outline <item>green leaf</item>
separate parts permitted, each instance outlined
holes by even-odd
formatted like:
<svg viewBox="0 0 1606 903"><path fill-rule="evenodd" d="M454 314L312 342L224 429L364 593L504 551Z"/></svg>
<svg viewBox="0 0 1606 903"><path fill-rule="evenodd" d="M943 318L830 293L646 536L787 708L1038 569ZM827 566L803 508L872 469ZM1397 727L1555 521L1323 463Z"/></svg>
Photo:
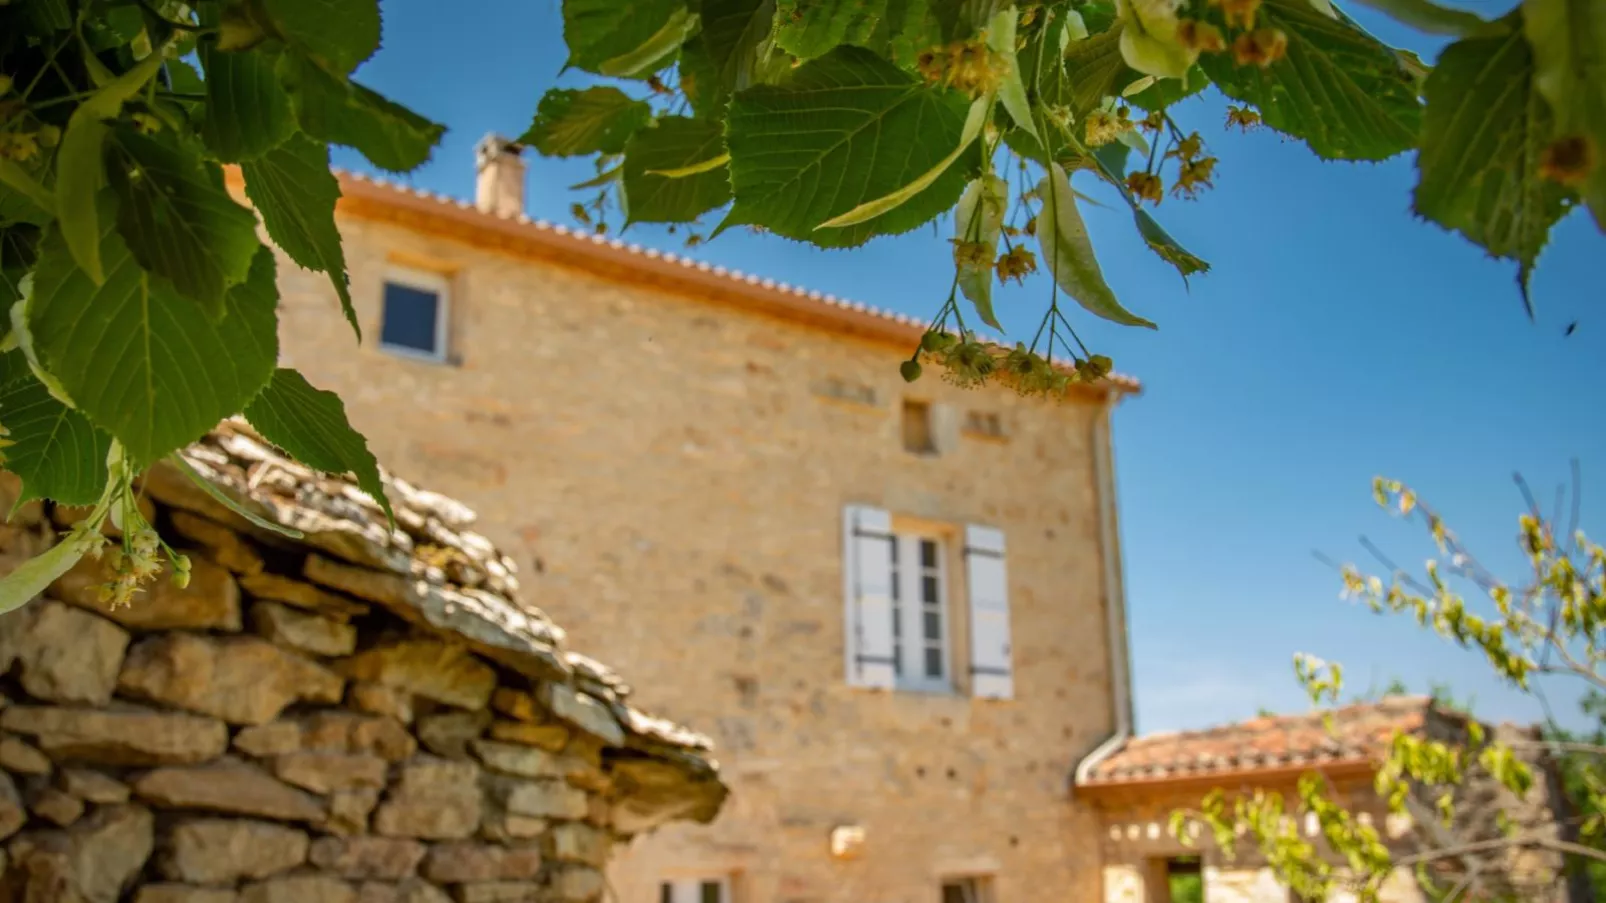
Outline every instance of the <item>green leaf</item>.
<svg viewBox="0 0 1606 903"><path fill-rule="evenodd" d="M636 132L626 146L623 167L623 188L629 222L690 222L705 212L724 206L731 198L729 169L723 165L678 178L653 172L693 167L725 155L723 130L719 122L683 117L664 117L653 126Z"/></svg>
<svg viewBox="0 0 1606 903"><path fill-rule="evenodd" d="M1599 229L1606 232L1606 11L1597 0L1523 0L1523 30L1534 53L1535 85L1555 113L1555 139L1584 138L1592 145L1591 168L1580 190Z"/></svg>
<svg viewBox="0 0 1606 903"><path fill-rule="evenodd" d="M340 194L338 181L330 170L328 146L297 133L288 141L259 158L241 165L247 196L257 210L270 237L299 266L328 274L342 305L343 312L360 341L361 331L352 301L341 239L333 217Z"/></svg>
<svg viewBox="0 0 1606 903"><path fill-rule="evenodd" d="M0 389L5 389L20 381L35 380L25 354L20 348L12 348L11 350L0 354ZM3 412L0 412L0 423L6 420Z"/></svg>
<svg viewBox="0 0 1606 903"><path fill-rule="evenodd" d="M1001 12L993 18L988 27L987 45L1003 62L1006 71L997 90L998 100L1018 127L1039 139L1028 99L1016 53L1018 10L1011 8Z"/></svg>
<svg viewBox="0 0 1606 903"><path fill-rule="evenodd" d="M106 464L112 437L92 425L84 415L60 403L28 370L26 360L20 361L23 375L0 386L0 420L9 432L10 446L4 449L4 466L23 480L19 503L46 497L63 505L80 506L93 505L100 497L107 479ZM5 358L23 359L20 351L8 352ZM15 372L13 367L8 362L7 373Z"/></svg>
<svg viewBox="0 0 1606 903"><path fill-rule="evenodd" d="M16 610L36 598L58 579L65 574L96 544L104 540L99 534L79 534L75 533L44 552L26 560L0 580L0 615Z"/></svg>
<svg viewBox="0 0 1606 903"><path fill-rule="evenodd" d="M645 101L635 100L612 86L597 86L583 90L551 89L541 98L532 125L519 142L533 146L542 155L565 157L598 153L615 154L623 152L627 139L651 119L651 108Z"/></svg>
<svg viewBox="0 0 1606 903"><path fill-rule="evenodd" d="M564 37L570 56L566 65L598 74L610 74L603 71L604 66L636 53L656 40L661 40L664 29L676 27L672 20L683 24L688 12L683 0L642 0L623 6L615 0L563 0Z"/></svg>
<svg viewBox="0 0 1606 903"><path fill-rule="evenodd" d="M774 44L772 33L776 10L775 0L702 0L699 12L701 30L683 46L680 66L681 86L698 116L721 117L732 93L754 85L774 83L790 71L790 58Z"/></svg>
<svg viewBox="0 0 1606 903"><path fill-rule="evenodd" d="M958 268L957 279L960 290L972 303L984 323L995 329L1002 329L993 311L991 296L994 273L993 263L1009 202L1009 189L1006 181L992 173L987 173L969 184L963 193L956 209L954 240L968 243L975 242L983 244L988 250L985 261L966 262Z"/></svg>
<svg viewBox="0 0 1606 903"><path fill-rule="evenodd" d="M41 225L53 217L56 200L54 195L37 180L39 165L28 166L5 157L0 157L0 185L11 190L0 194L0 223L11 222L25 222ZM37 154L36 159L42 161L44 154Z"/></svg>
<svg viewBox="0 0 1606 903"><path fill-rule="evenodd" d="M115 228L104 229L99 249L107 277L99 287L75 264L57 230L47 236L36 268L34 290L24 313L35 357L81 412L120 441L137 469L196 439L222 419L241 410L270 379L277 356L275 258L267 247L259 247L247 278L227 294L225 316L215 322L195 315L195 307L165 280L142 270ZM111 197L103 192L101 217L110 220Z"/></svg>
<svg viewBox="0 0 1606 903"><path fill-rule="evenodd" d="M1427 107L1417 162L1419 178L1412 197L1416 212L1445 227L1459 232L1494 256L1518 261L1524 297L1529 275L1553 225L1566 211L1567 190L1539 174L1540 157L1554 130L1552 110L1537 89L1534 55L1520 31L1514 30L1503 37L1462 39L1446 48L1426 83Z"/></svg>
<svg viewBox="0 0 1606 903"><path fill-rule="evenodd" d="M221 171L215 164L205 162L173 132L165 130L156 137L142 135L128 126L115 129L110 144L110 182L118 197L117 226L128 249L142 268L170 280L179 293L201 304L209 316L216 318L223 314L227 289L245 278L259 245L255 218L249 210L236 203L224 187Z"/></svg>
<svg viewBox="0 0 1606 903"><path fill-rule="evenodd" d="M903 233L952 208L970 175L979 169L979 153L971 150L961 165L949 166L926 188L895 209L862 223L835 230L814 227L872 200L892 194L933 169L961 143L970 104L962 94L928 86L867 50L846 46L801 67L783 85L754 87L735 95L729 108L727 138L735 203L721 229L734 225L761 225L783 236L830 247L858 246L875 235Z"/></svg>
<svg viewBox="0 0 1606 903"><path fill-rule="evenodd" d="M1146 111L1164 109L1202 92L1210 83L1208 76L1197 66L1193 66L1180 78L1157 79L1152 85L1126 98L1135 106Z"/></svg>
<svg viewBox="0 0 1606 903"><path fill-rule="evenodd" d="M1424 32L1459 37L1499 33L1500 27L1468 11L1446 7L1430 0L1355 0L1358 4L1371 8L1390 16L1399 22Z"/></svg>
<svg viewBox="0 0 1606 903"><path fill-rule="evenodd" d="M952 0L777 0L775 40L778 46L802 60L811 60L825 55L840 45L861 46L887 56L901 66L910 67L920 51L944 42L943 24L931 8L944 2L957 6Z"/></svg>
<svg viewBox="0 0 1606 903"><path fill-rule="evenodd" d="M667 22L643 44L630 52L603 61L598 68L599 73L610 77L627 78L644 77L652 74L668 65L687 38L697 30L699 23L698 17L682 7L676 10Z"/></svg>
<svg viewBox="0 0 1606 903"><path fill-rule="evenodd" d="M445 127L431 121L361 85L332 75L304 57L287 55L281 58L279 72L291 94L300 124L309 135L322 141L355 148L375 166L391 172L409 172L426 162L445 131Z"/></svg>
<svg viewBox="0 0 1606 903"><path fill-rule="evenodd" d="M273 59L261 52L223 52L216 49L212 40L204 40L199 46L198 55L206 73L204 90L207 96L205 111L199 130L206 147L222 162L236 162L254 158L277 146L296 131L296 123L289 97L280 82Z"/></svg>
<svg viewBox="0 0 1606 903"><path fill-rule="evenodd" d="M1134 206L1134 217L1140 234L1150 248L1163 259L1175 266L1184 280L1190 275L1209 271L1210 266L1207 262L1188 251L1175 241L1160 225L1150 213Z"/></svg>
<svg viewBox="0 0 1606 903"><path fill-rule="evenodd" d="M313 388L297 370L280 368L274 372L270 382L245 410L246 418L264 437L302 463L331 474L354 474L360 488L375 499L394 523L394 516L383 486L376 461L363 436L351 427L342 402L335 393Z"/></svg>
<svg viewBox="0 0 1606 903"><path fill-rule="evenodd" d="M1286 56L1268 68L1235 65L1231 53L1205 54L1199 64L1222 91L1230 97L1255 105L1269 126L1304 140L1319 156L1329 159L1382 160L1414 147L1422 118L1413 77L1393 51L1349 23L1331 19L1312 8L1308 0L1264 0L1256 24L1283 29L1288 39Z"/></svg>
<svg viewBox="0 0 1606 903"><path fill-rule="evenodd" d="M1037 217L1035 231L1047 268L1058 286L1092 314L1123 325L1156 328L1155 324L1128 311L1121 306L1103 277L1065 172L1058 164L1052 164L1036 191L1044 206Z"/></svg>
<svg viewBox="0 0 1606 903"><path fill-rule="evenodd" d="M820 225L816 229L841 228L859 224L896 209L923 191L951 167L979 136L992 106L993 100L985 97L972 101L961 135L959 145L930 169L907 184L888 194L864 203Z"/></svg>
<svg viewBox="0 0 1606 903"><path fill-rule="evenodd" d="M1119 95L1122 89L1140 75L1127 66L1120 49L1122 27L1117 23L1110 30L1092 35L1085 40L1070 44L1063 59L1064 87L1058 87L1051 81L1044 83L1043 103L1069 106L1073 117L1073 128L1077 128L1088 113L1102 105L1105 97Z"/></svg>
<svg viewBox="0 0 1606 903"><path fill-rule="evenodd" d="M287 44L301 51L334 73L347 76L379 49L381 34L381 18L378 0L255 0L259 5L264 25L268 26Z"/></svg>

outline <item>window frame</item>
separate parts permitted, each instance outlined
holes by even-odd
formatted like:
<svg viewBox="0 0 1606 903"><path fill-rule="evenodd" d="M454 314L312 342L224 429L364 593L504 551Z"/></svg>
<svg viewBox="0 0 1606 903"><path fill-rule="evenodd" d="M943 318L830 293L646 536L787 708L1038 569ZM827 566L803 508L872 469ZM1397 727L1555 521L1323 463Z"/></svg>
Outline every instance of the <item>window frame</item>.
<svg viewBox="0 0 1606 903"><path fill-rule="evenodd" d="M386 267L381 284L379 338L377 345L385 353L422 362L441 364L448 361L448 327L452 297L452 278L447 274L391 263ZM387 310L386 295L389 286L393 285L435 294L437 300L434 336L435 351L429 352L384 341L384 327Z"/></svg>
<svg viewBox="0 0 1606 903"><path fill-rule="evenodd" d="M702 890L705 885L715 884L719 887L720 903L733 903L732 890L732 881L730 875L685 875L661 876L658 883L658 903L664 903L664 892L666 888L670 890L668 903L682 903L680 889L690 887L691 903L702 903Z"/></svg>
<svg viewBox="0 0 1606 903"><path fill-rule="evenodd" d="M949 886L969 887L970 891L968 903L993 903L993 884L992 875L977 875L950 875L942 877L939 882L938 893L938 903L946 903L946 891Z"/></svg>
<svg viewBox="0 0 1606 903"><path fill-rule="evenodd" d="M951 694L956 693L953 656L953 616L950 610L954 600L948 562L951 540L945 531L893 519L891 532L893 587L894 690L900 692ZM923 564L912 568L906 565L918 561L921 542L931 542L935 547L937 598L935 605L939 618L939 649L943 671L939 677L929 677L925 671L925 654L931 642L924 630L924 616L929 603L922 596L922 579L929 571ZM902 629L908 626L919 627L918 634ZM905 664L915 673L905 673Z"/></svg>

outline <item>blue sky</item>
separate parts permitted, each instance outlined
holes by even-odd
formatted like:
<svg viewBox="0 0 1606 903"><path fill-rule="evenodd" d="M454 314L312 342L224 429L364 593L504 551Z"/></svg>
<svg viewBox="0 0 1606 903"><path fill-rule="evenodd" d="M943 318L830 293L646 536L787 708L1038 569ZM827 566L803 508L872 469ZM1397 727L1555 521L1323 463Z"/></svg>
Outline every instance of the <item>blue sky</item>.
<svg viewBox="0 0 1606 903"><path fill-rule="evenodd" d="M1521 502L1510 476L1520 470L1548 500L1576 457L1584 474L1584 526L1606 537L1606 426L1598 401L1606 380L1606 295L1598 264L1606 242L1580 210L1557 229L1533 283L1537 324L1523 314L1511 265L1488 260L1475 247L1408 212L1415 167L1409 155L1383 164L1323 164L1299 143L1264 130L1245 135L1223 129L1224 101L1212 92L1172 110L1184 128L1197 128L1220 159L1215 191L1192 203L1166 199L1156 214L1176 238L1215 267L1185 289L1173 270L1146 251L1123 212L1089 209L1087 219L1108 280L1129 307L1161 324L1158 332L1124 329L1083 317L1076 322L1083 337L1145 383L1146 393L1119 410L1115 434L1139 725L1145 731L1189 728L1305 704L1289 666L1292 652L1305 651L1345 663L1355 690L1398 676L1417 690L1441 680L1472 696L1486 718L1534 718L1532 703L1498 687L1482 661L1397 620L1392 623L1338 599L1336 575L1311 554L1369 561L1356 540L1365 533L1403 563L1419 565L1432 549L1425 536L1390 519L1370 501L1370 479L1381 472L1415 485L1501 573L1519 574L1513 542ZM387 0L383 50L358 73L368 85L451 127L433 162L411 176L411 185L459 197L473 195L472 144L489 131L517 137L527 126L539 96L551 86L584 84L576 73L557 78L565 57L558 0L483 0L451 14L427 0ZM777 238L732 232L694 252L699 258L922 317L935 312L951 280L946 239L927 229L851 251L824 252ZM593 175L589 162L549 162L530 155L530 215L567 223L571 184ZM1036 278L996 299L1007 332L1017 336L1034 328L1049 285ZM1362 11L1355 15L1380 38L1433 57L1439 46ZM631 228L628 239L680 251L681 240L660 230ZM337 150L336 165L366 171L360 156ZM1510 3L1468 2L1466 7L1495 16Z"/></svg>

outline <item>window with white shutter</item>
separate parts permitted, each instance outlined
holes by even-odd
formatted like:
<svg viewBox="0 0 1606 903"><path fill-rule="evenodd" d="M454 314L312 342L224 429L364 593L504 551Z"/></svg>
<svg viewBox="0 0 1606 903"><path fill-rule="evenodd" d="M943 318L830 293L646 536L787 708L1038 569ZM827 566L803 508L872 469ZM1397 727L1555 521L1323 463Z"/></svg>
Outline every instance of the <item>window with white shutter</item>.
<svg viewBox="0 0 1606 903"><path fill-rule="evenodd" d="M849 506L844 513L845 676L849 685L891 690L896 684L897 655L894 642L891 517L886 511L862 506Z"/></svg>
<svg viewBox="0 0 1606 903"><path fill-rule="evenodd" d="M951 691L947 586L944 548L940 537L918 533L896 532L892 538L893 639L896 656L894 670L897 689L933 692Z"/></svg>
<svg viewBox="0 0 1606 903"><path fill-rule="evenodd" d="M972 525L966 527L964 552L970 619L970 669L972 694L978 698L1010 699L1013 695L1010 613L1005 555L1004 533L994 528Z"/></svg>

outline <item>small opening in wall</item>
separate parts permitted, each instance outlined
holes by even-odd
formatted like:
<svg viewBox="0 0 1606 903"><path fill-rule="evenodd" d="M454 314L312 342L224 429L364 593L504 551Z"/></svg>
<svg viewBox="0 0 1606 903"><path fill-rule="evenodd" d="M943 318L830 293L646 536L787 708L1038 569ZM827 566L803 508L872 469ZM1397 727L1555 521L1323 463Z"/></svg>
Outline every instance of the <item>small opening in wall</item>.
<svg viewBox="0 0 1606 903"><path fill-rule="evenodd" d="M903 444L906 451L917 454L931 454L936 452L931 419L931 407L928 402L909 399L903 401L902 422Z"/></svg>
<svg viewBox="0 0 1606 903"><path fill-rule="evenodd" d="M967 411L964 429L968 433L978 436L993 438L1004 438L1004 432L1000 416L997 412L979 411Z"/></svg>
<svg viewBox="0 0 1606 903"><path fill-rule="evenodd" d="M1201 903L1204 899L1204 885L1202 864L1198 856L1169 858L1164 863L1165 888L1167 895L1164 899L1170 903Z"/></svg>
<svg viewBox="0 0 1606 903"><path fill-rule="evenodd" d="M944 880L941 889L941 903L992 903L991 880L985 877L969 877L965 878L952 878Z"/></svg>

